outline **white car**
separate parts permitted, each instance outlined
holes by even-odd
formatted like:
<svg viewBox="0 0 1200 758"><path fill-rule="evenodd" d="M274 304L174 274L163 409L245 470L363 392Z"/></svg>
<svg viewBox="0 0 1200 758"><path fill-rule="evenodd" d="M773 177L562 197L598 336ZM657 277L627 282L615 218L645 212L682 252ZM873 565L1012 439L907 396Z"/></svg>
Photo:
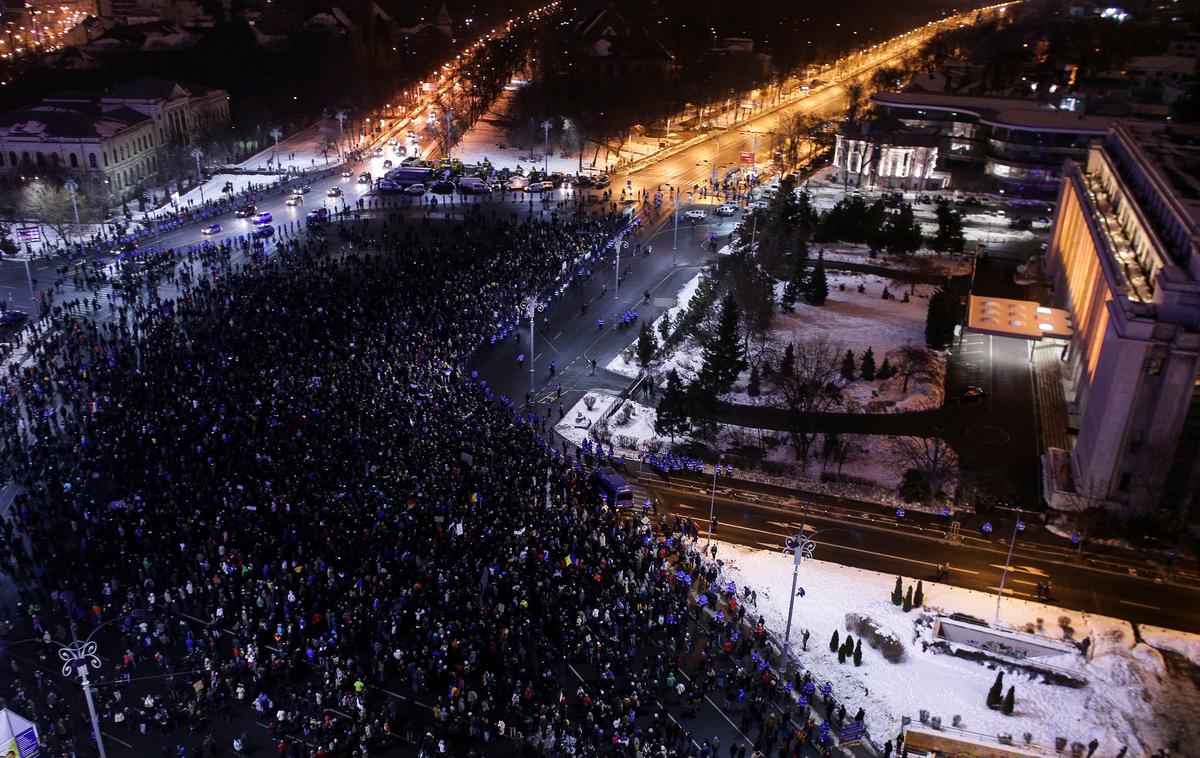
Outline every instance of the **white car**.
<svg viewBox="0 0 1200 758"><path fill-rule="evenodd" d="M406 194L415 195L424 195L426 191L425 185L421 183L416 183L409 186L403 190Z"/></svg>
<svg viewBox="0 0 1200 758"><path fill-rule="evenodd" d="M304 201L303 195L299 194L294 194L286 200L286 206L295 206L302 205Z"/></svg>
<svg viewBox="0 0 1200 758"><path fill-rule="evenodd" d="M685 219L692 220L702 220L706 218L706 214L703 210L693 209L687 211L683 214Z"/></svg>
<svg viewBox="0 0 1200 758"><path fill-rule="evenodd" d="M769 209L769 203L764 201L753 201L748 204L748 208L755 211L763 211Z"/></svg>
<svg viewBox="0 0 1200 758"><path fill-rule="evenodd" d="M717 216L733 216L739 209L739 205L727 203L719 206L714 211Z"/></svg>

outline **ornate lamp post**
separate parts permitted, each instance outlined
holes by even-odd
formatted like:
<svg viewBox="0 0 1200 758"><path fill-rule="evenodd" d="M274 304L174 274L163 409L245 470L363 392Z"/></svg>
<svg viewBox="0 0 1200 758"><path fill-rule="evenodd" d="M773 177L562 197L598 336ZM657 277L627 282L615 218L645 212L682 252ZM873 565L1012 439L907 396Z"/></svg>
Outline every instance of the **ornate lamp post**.
<svg viewBox="0 0 1200 758"><path fill-rule="evenodd" d="M339 111L334 115L339 124L339 153L344 153L344 123L347 118L345 111Z"/></svg>
<svg viewBox="0 0 1200 758"><path fill-rule="evenodd" d="M530 338L529 372L530 376L530 393L533 393L535 386L535 359L536 353L534 344L535 332L536 314L544 310L547 305L534 295L528 295L521 302L521 306L529 320Z"/></svg>
<svg viewBox="0 0 1200 758"><path fill-rule="evenodd" d="M91 720L95 740L100 758L107 758L88 676L88 667L99 669L102 663L96 653L97 644L89 638L83 641L77 640L58 649L58 655L63 662L62 673L63 677L69 677L72 671L76 672L79 676Z"/></svg>
<svg viewBox="0 0 1200 758"><path fill-rule="evenodd" d="M64 183L64 187L70 192L76 224L76 233L82 238L82 232L78 210L77 201L77 192L79 188L78 182L72 178L68 178Z"/></svg>

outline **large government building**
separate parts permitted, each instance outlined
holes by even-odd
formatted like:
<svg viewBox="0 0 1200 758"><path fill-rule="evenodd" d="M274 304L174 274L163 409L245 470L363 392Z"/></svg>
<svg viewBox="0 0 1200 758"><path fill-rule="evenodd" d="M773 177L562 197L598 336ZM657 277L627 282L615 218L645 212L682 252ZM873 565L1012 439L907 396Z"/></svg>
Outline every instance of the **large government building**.
<svg viewBox="0 0 1200 758"><path fill-rule="evenodd" d="M1049 449L1044 473L1047 498L1118 507L1128 513L1155 513L1182 521L1200 514L1200 399L1198 369L1200 340L1200 130L1158 125L1120 124L1089 149L1085 162L1067 161L1064 171L1055 226L1046 261L1058 305L1071 311L1076 334L1064 351L1068 409L1078 429L1073 451Z"/></svg>

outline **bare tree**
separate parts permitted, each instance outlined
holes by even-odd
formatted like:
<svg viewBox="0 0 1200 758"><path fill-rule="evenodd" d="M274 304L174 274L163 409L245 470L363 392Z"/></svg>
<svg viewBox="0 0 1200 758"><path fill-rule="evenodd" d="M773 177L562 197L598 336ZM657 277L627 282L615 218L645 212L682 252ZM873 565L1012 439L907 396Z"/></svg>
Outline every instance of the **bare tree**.
<svg viewBox="0 0 1200 758"><path fill-rule="evenodd" d="M951 482L957 471L957 457L950 446L940 436L926 437L896 436L891 438L898 455L905 465L920 472L928 486L931 498L937 499L945 486Z"/></svg>
<svg viewBox="0 0 1200 758"><path fill-rule="evenodd" d="M816 433L813 428L811 414L831 411L840 402L845 384L840 372L841 357L844 352L841 345L832 341L826 334L818 337L804 338L794 344L795 365L790 373L777 372L775 381L784 400L788 421L788 432L794 446L797 459L807 462Z"/></svg>
<svg viewBox="0 0 1200 758"><path fill-rule="evenodd" d="M26 217L46 225L54 231L60 239L66 239L70 234L75 219L70 194L60 186L54 185L44 180L38 180L27 185L22 192L20 207Z"/></svg>
<svg viewBox="0 0 1200 758"><path fill-rule="evenodd" d="M847 122L852 125L857 124L861 117L864 103L865 89L859 81L855 80L845 86L846 96L846 106L845 113Z"/></svg>
<svg viewBox="0 0 1200 758"><path fill-rule="evenodd" d="M897 373L903 376L902 393L907 392L910 380L917 376L929 376L931 380L937 379L937 368L941 368L941 362L934 357L928 349L916 345L908 344L894 351L888 355Z"/></svg>

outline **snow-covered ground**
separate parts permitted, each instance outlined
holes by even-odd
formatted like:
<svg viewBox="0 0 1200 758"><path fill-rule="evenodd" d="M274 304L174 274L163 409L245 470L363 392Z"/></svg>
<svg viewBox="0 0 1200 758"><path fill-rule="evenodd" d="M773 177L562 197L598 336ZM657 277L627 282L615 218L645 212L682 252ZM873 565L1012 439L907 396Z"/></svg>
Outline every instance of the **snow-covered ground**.
<svg viewBox="0 0 1200 758"><path fill-rule="evenodd" d="M1193 664L1200 664L1197 636L1161 629L1137 642L1130 623L1009 597L1001 603L1001 622L1009 627L1036 632L1055 640L1092 641L1088 658L1074 651L1037 660L1081 677L1088 683L1080 688L1051 684L1016 668L1005 670L1004 691L1015 685L1015 711L1010 717L986 707L986 696L996 677L996 665L975 662L934 650L931 617L934 608L990 620L994 617L996 596L926 581L923 586L925 608L906 613L889 602L896 577L816 560L805 560L799 572L804 595L796 598L792 635L793 647L802 665L811 670L817 683L831 682L833 695L852 713L864 707L868 731L877 743L896 737L904 715L916 722L922 708L949 726L957 715L962 729L991 739L1007 733L1020 745L1026 732L1051 755L1056 737L1086 744L1095 737L1101 743L1096 756L1109 758L1128 744L1128 756L1144 756L1177 740L1188 756L1200 742L1200 694L1193 679L1169 669L1156 647L1187 650ZM726 578L757 590L757 606L749 611L765 617L767 627L782 639L790 597L792 557L723 543L718 550ZM868 617L903 650L905 660L892 664L864 638L862 666L838 663L828 644L835 629L843 641L849 631L848 613ZM803 630L811 632L807 652L800 651ZM837 551L818 546L817 555ZM904 586L915 585L916 579L904 578Z"/></svg>
<svg viewBox="0 0 1200 758"><path fill-rule="evenodd" d="M617 396L601 392L590 392L578 401L554 428L568 442L578 446L590 435L594 442L598 440L595 430L606 426L611 433L611 443L615 450L627 453L632 457L645 449L646 443L656 437L654 429L656 414L655 409L632 401L627 401L630 411L627 417L621 409L617 409L611 417L605 418L618 400ZM590 398L594 401L593 407L588 410L586 401Z"/></svg>
<svg viewBox="0 0 1200 758"><path fill-rule="evenodd" d="M669 317L674 324L680 315L687 310L704 274L701 272L686 282L680 291L675 297L675 304L669 308L652 323L652 330L657 340L662 321ZM606 366L606 370L631 379L637 377L641 370L633 356L632 348L636 341L637 332L634 332L634 341L629 348L616 355Z"/></svg>
<svg viewBox="0 0 1200 758"><path fill-rule="evenodd" d="M330 141L337 142L339 138L338 123L333 119L326 119L291 135L279 142L278 148L272 145L238 164L238 168L253 170L274 170L287 169L293 171L300 171L318 169L339 164L341 160L336 149L323 153L324 146Z"/></svg>
<svg viewBox="0 0 1200 758"><path fill-rule="evenodd" d="M923 347L927 304L933 288L925 284L914 287L873 275L847 272L828 272L829 298L821 307L797 302L794 313L776 313L765 347L773 365L777 365L789 341L828 335L840 347L839 354L851 349L859 366L866 349L871 347L877 369L888 356L893 367L898 363L896 352L910 346ZM939 406L942 399L945 358L939 354L930 354L932 369L928 375L911 377L907 383L898 375L886 380L855 379L847 384L841 409L853 412L883 412L910 411ZM701 351L690 337L651 369L660 378L675 368L684 380L691 380L701 369ZM753 398L746 393L749 371L742 374L726 399L734 403L754 405L780 405L774 386L767 380L761 381L761 394ZM630 346L613 358L605 367L610 371L633 379L641 371L634 357L637 331L633 331ZM686 284L671 312L673 320L687 307L700 277ZM896 298L883 300L885 286ZM905 293L911 293L909 303L901 302ZM653 324L656 336L660 319Z"/></svg>
<svg viewBox="0 0 1200 758"><path fill-rule="evenodd" d="M514 96L514 91L506 90L493 104L487 113L474 124L452 150L452 155L466 163L479 163L485 158L496 168L539 170L547 167L545 156L545 134L539 127L538 136L532 146L532 159L529 145L523 139L515 146L507 128L507 111ZM615 148L608 150L590 141L583 150L582 165L578 151L565 156L556 145L561 133L561 124L555 124L550 133L551 154L548 161L548 171L568 174L602 172L611 167L615 167L620 159L628 161L644 157L658 151L660 140L638 136L626 140L619 151ZM681 140L677 135L663 140L671 145Z"/></svg>

